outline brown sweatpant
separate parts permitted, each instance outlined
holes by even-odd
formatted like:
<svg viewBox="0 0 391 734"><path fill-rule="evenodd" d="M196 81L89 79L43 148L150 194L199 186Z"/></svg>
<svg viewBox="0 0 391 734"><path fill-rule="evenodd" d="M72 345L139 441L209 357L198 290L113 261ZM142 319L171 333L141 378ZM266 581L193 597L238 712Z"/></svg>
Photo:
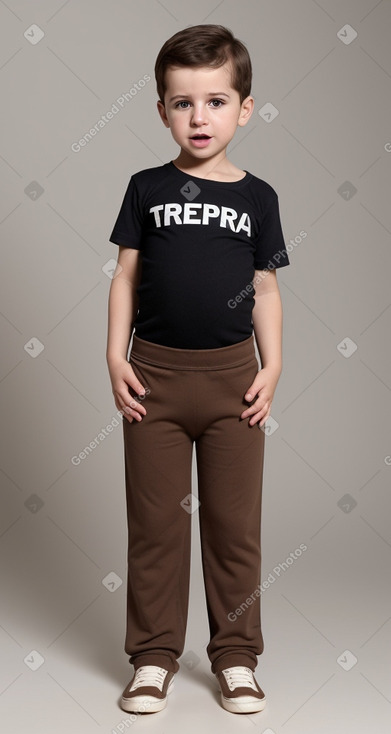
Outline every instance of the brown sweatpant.
<svg viewBox="0 0 391 734"><path fill-rule="evenodd" d="M244 397L259 369L253 335L241 342L215 349L179 349L156 344L134 336L128 361L146 391L146 396L140 399L130 387L130 394L143 403L147 411L141 422L123 419L128 539L127 613L125 651L136 669L142 665L158 665L176 673L180 666L177 659L183 654L187 622L191 550L191 510L198 511L203 570L210 638L206 650L213 674L233 665L245 665L254 671L264 647L261 629L259 588L261 567L261 502L265 435L258 425L249 426L249 418L241 419L240 414L249 404ZM193 441L196 449L199 506L196 510L190 501Z"/></svg>

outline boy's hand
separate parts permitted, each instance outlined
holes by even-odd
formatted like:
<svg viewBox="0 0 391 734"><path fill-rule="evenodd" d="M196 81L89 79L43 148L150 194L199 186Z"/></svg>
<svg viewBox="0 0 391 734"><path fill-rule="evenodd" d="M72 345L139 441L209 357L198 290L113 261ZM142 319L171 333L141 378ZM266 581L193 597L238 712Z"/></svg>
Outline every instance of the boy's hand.
<svg viewBox="0 0 391 734"><path fill-rule="evenodd" d="M118 360L108 360L108 366L113 393L116 407L123 412L124 418L125 416L130 423L135 419L141 423L142 418L141 414L146 415L146 410L144 406L139 403L137 399L133 398L129 391L129 386L132 388L134 393L141 396L140 399L146 394L145 388L140 383L131 366L127 360L119 358Z"/></svg>
<svg viewBox="0 0 391 734"><path fill-rule="evenodd" d="M269 367L263 367L257 374L253 382L244 396L246 401L251 402L258 395L253 405L242 412L240 417L245 418L251 415L249 422L250 427L259 421L259 427L263 426L270 415L272 402L275 390L281 373L280 369Z"/></svg>

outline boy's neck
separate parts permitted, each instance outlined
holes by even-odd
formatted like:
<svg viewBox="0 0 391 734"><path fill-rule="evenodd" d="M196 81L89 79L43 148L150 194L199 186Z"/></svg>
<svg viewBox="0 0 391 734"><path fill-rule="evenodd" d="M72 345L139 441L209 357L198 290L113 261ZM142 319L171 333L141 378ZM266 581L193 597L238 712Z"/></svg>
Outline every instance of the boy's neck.
<svg viewBox="0 0 391 734"><path fill-rule="evenodd" d="M180 154L172 162L177 168L190 175L211 180L222 181L238 181L246 175L244 171L238 168L231 163L225 155L225 151L220 153L216 156L204 159L198 159L189 155L185 151L181 150Z"/></svg>

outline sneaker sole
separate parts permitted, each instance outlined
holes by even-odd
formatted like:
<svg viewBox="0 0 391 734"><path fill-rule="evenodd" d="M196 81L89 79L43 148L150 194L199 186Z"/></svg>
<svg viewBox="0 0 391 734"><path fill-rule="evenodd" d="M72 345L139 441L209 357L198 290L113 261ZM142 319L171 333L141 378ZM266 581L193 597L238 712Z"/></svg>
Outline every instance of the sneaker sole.
<svg viewBox="0 0 391 734"><path fill-rule="evenodd" d="M221 692L221 702L224 709L232 713L242 713L244 714L260 712L265 708L266 704L266 699L260 700L255 699L253 701L238 703L233 699L226 699Z"/></svg>
<svg viewBox="0 0 391 734"><path fill-rule="evenodd" d="M131 698L121 698L121 707L125 712L144 713L151 713L158 712L166 707L167 703L167 697L173 688L174 678L172 678L168 685L166 697L162 699L158 699L151 696L139 696Z"/></svg>

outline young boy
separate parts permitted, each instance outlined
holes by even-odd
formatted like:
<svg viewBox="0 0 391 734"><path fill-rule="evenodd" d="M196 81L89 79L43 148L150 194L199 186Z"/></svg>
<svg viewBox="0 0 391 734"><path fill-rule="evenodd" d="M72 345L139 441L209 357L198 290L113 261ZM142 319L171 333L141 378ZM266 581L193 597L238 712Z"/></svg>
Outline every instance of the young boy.
<svg viewBox="0 0 391 734"><path fill-rule="evenodd" d="M270 415L273 397L282 368L282 309L275 269L289 264L281 226L277 193L268 183L227 160L226 150L238 126L247 125L253 111L251 62L246 47L221 25L196 25L178 32L163 45L155 63L159 115L181 150L175 160L132 174L110 240L119 246L118 266L110 287L107 360L116 407L124 412L123 422L128 535L127 623L125 649L136 672L122 693L121 706L127 712L154 712L165 708L184 647L189 594L191 514L198 508L204 580L210 635L207 653L221 693L221 706L233 713L250 713L263 710L266 698L253 673L264 647L260 621L261 503L265 432L261 429ZM193 442L196 446L199 505L192 507L191 472ZM254 331L262 364L260 371L254 347ZM127 353L134 326L135 332L128 362Z"/></svg>

